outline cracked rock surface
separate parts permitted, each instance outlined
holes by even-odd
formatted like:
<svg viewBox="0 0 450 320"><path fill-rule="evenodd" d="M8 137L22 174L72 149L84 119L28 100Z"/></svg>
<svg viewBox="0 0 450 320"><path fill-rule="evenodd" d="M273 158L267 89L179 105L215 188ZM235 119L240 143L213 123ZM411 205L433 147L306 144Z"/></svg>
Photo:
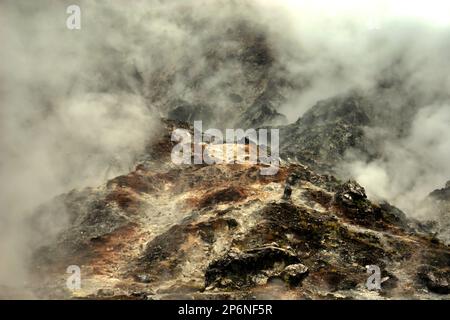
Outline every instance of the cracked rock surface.
<svg viewBox="0 0 450 320"><path fill-rule="evenodd" d="M166 121L167 133L161 132L161 139L148 147L149 155L129 174L117 177L98 187L70 192L41 207L33 218L39 221L51 218L53 208L63 208L67 215L67 224L50 242L36 243L33 261L34 274L38 275L33 290L37 296L55 298L154 299L194 298L199 299L269 298L282 299L353 299L416 298L425 299L448 298L450 253L449 246L435 238L432 232L418 222L407 218L400 210L386 203L373 203L367 197L363 187L354 181L342 182L330 175L319 173L300 163L284 162L275 176L260 176L260 164L173 165L170 161L171 140L168 132L178 126L190 127L180 122ZM72 292L65 288L67 265L79 265L82 271L82 289ZM382 290L370 292L365 285L368 275L365 268L369 265L378 265L382 273Z"/></svg>

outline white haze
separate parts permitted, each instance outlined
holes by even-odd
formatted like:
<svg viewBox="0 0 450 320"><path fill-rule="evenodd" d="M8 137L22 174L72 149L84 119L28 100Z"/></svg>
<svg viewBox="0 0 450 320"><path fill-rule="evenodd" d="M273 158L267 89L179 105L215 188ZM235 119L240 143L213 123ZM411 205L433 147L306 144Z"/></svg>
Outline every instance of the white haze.
<svg viewBox="0 0 450 320"><path fill-rule="evenodd" d="M450 105L437 105L422 108L418 113L413 122L411 132L407 137L397 140L386 140L383 145L383 157L369 162L361 161L351 162L346 165L347 169L351 171L356 180L366 187L368 194L374 198L387 199L401 208L411 215L426 219L436 218L430 215L434 212L426 212L429 216L419 216L425 212L417 209L426 196L435 189L444 187L445 183L450 180L450 151L448 138L450 133Z"/></svg>
<svg viewBox="0 0 450 320"><path fill-rule="evenodd" d="M447 90L450 86L450 28L450 4L443 1L337 1L251 0L252 6L245 6L243 1L155 1L24 1L9 0L0 2L0 42L0 146L2 155L0 161L0 284L19 285L26 277L24 260L27 250L22 222L35 206L73 188L99 185L108 176L127 172L134 159L158 127L159 107L152 104L161 89L154 86L154 77L163 81L167 70L188 70L190 74L201 74L206 65L205 58L207 44L221 36L233 17L241 17L257 23L265 29L282 77L287 78L302 90L293 90L280 110L293 122L318 101L355 88L371 90L383 75L391 72L402 79L405 92L393 93L393 105L377 104L378 108L391 108L395 115L396 105L406 103L409 94L417 100L419 110L406 137L394 138L386 126L368 133L383 138L383 158L369 162L364 159L354 159L346 164L345 171L365 186L370 196L388 199L413 215L416 202L450 178L450 157L447 140L450 136L450 113ZM167 99L182 95L189 100L214 100L216 106L225 107L228 101L221 96L221 84L235 80L236 65L225 65L221 71L209 79L209 87L201 93L187 89L186 79L180 76L174 79L165 95ZM66 6L78 3L82 9L82 30L72 32L65 27ZM136 69L140 71L141 81L136 76Z"/></svg>
<svg viewBox="0 0 450 320"><path fill-rule="evenodd" d="M140 57L135 48L121 48L118 44L126 42L125 36L118 34L111 38L103 39L99 20L96 32L70 32L65 25L67 3L62 2L26 1L7 1L0 4L2 15L0 64L1 96L1 126L0 145L2 156L0 164L0 285L22 285L26 280L26 266L24 262L28 251L27 243L34 241L27 238L25 221L35 207L57 195L75 188L99 185L108 177L129 172L135 156L141 152L157 128L158 120L142 96L133 90L130 62L134 55ZM132 89L125 90L118 85L121 81L127 83ZM64 222L64 212L60 212L61 222ZM94 6L92 12L103 12ZM108 41L117 41L117 45ZM54 222L54 226L62 226Z"/></svg>
<svg viewBox="0 0 450 320"><path fill-rule="evenodd" d="M57 195L75 188L99 185L112 176L129 172L136 157L160 128L161 107L166 101L180 96L189 100L215 99L218 106L225 107L227 102L221 97L219 87L234 78L234 65L226 66L207 79L206 89L201 92L190 90L188 80L211 71L205 70L205 56L212 41L220 39L234 16L249 15L247 9L240 13L230 1L180 1L138 0L131 3L110 0L50 1L7 0L0 2L0 105L0 147L2 155L0 162L0 294L3 285L23 287L27 282L27 259L33 239L28 238L26 222L37 206L50 200ZM81 30L68 30L66 26L66 7L77 3L81 8ZM60 221L53 221L47 234L55 234L65 224L65 213L60 211Z"/></svg>
<svg viewBox="0 0 450 320"><path fill-rule="evenodd" d="M450 178L450 101L448 91L450 87L450 3L438 0L428 1L376 1L345 0L341 1L304 1L287 0L283 1L263 1L262 11L270 31L271 41L277 51L278 59L293 82L297 82L302 89L293 94L281 110L293 121L318 101L356 89L369 92L375 88L379 80L390 77L402 81L401 89L387 92L385 97L374 97L375 112L392 116L386 122L399 124L412 117L410 124L404 127L406 134L398 137L398 129L381 124L379 128L367 128L367 134L376 142L381 156L374 160L363 159L350 152L346 161L342 164L344 177L353 177L363 185L371 198L388 200L413 216L420 216L416 206L434 189L443 187ZM434 218L433 212L427 212L428 216L420 218Z"/></svg>

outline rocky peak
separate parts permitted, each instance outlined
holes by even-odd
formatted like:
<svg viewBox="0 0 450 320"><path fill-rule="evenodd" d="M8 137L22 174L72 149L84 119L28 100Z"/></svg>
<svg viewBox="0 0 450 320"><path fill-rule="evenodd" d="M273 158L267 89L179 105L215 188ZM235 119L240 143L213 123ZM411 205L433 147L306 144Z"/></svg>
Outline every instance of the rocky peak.
<svg viewBox="0 0 450 320"><path fill-rule="evenodd" d="M168 121L160 140L151 145L148 150L158 151L138 165L134 171L111 180L103 186L68 193L55 200L71 218L51 243L36 244L33 267L37 277L34 290L39 296L72 297L72 293L64 289L65 278L60 276L60 270L68 263L82 266L84 288L75 295L84 298L103 298L106 291L109 297L143 299L178 298L333 298L432 298L448 292L448 265L450 257L448 247L433 238L431 234L417 228L397 209L387 204L376 204L367 199L364 189L354 181L342 183L331 175L323 175L304 165L284 162L276 176L260 176L258 165L238 164L176 166L170 163L170 130L178 126L190 127L180 122ZM379 265L384 281L380 292L371 292L365 287L367 265ZM36 219L46 219L55 203L50 203L40 209Z"/></svg>

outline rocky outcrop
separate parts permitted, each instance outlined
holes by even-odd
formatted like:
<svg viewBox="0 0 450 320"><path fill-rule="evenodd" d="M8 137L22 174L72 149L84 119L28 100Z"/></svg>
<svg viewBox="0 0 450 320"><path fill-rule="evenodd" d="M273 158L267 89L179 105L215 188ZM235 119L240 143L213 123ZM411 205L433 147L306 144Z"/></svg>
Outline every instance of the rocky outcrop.
<svg viewBox="0 0 450 320"><path fill-rule="evenodd" d="M433 292L440 294L450 294L450 270L441 271L435 267L425 266L419 269L418 276L419 280L423 282L428 289Z"/></svg>
<svg viewBox="0 0 450 320"><path fill-rule="evenodd" d="M318 102L294 123L284 127L280 127L281 154L285 158L297 159L299 161L310 164L316 168L325 171L331 171L335 164L343 159L346 152L352 149L366 151L365 144L364 127L370 125L370 120L367 114L366 105L371 103L356 92L344 95Z"/></svg>
<svg viewBox="0 0 450 320"><path fill-rule="evenodd" d="M279 275L279 276L284 282L293 287L295 287L299 286L303 279L307 277L308 273L308 268L304 265L299 263L297 264L292 264L287 266Z"/></svg>
<svg viewBox="0 0 450 320"><path fill-rule="evenodd" d="M218 260L211 263L208 267L205 273L205 284L208 289L215 287L221 287L238 289L259 284L266 284L269 278L277 276L284 270L286 266L292 265L298 263L299 259L294 252L274 246L266 246L246 250L242 253L231 252Z"/></svg>
<svg viewBox="0 0 450 320"><path fill-rule="evenodd" d="M398 209L386 203L373 203L367 197L363 188L354 181L342 182L330 175L321 174L302 164L284 162L275 176L260 176L259 165L249 164L193 165L176 166L170 162L170 135L162 132L160 139L147 149L156 151L141 162L131 174L118 177L97 188L74 191L55 200L68 216L67 224L45 245L38 244L34 255L35 291L38 296L55 297L156 299L167 298L303 298L319 299L356 298L435 298L448 294L448 269L450 265L450 249L422 227L408 218ZM67 265L80 265L83 273L82 290L74 292L66 290L64 272ZM367 265L378 265L382 271L382 289L376 292L366 289ZM52 211L50 204L42 207L35 219L39 220ZM170 131L178 123L169 121L165 124Z"/></svg>
<svg viewBox="0 0 450 320"><path fill-rule="evenodd" d="M252 104L241 114L239 119L235 126L242 128L256 128L272 126L283 125L287 124L287 118L276 110L286 99L279 93L278 85L269 80L269 82L264 92L258 96Z"/></svg>

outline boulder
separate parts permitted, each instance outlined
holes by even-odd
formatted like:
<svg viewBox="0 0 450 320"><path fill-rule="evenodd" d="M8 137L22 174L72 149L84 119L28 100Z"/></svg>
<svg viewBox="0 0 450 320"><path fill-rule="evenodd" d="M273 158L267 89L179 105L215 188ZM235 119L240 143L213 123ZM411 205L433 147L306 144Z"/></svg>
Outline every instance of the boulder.
<svg viewBox="0 0 450 320"><path fill-rule="evenodd" d="M419 281L427 287L431 291L435 293L442 294L450 294L450 270L440 270L434 267L430 266L422 266L419 270L418 275Z"/></svg>
<svg viewBox="0 0 450 320"><path fill-rule="evenodd" d="M298 263L300 264L293 264L288 266L281 272L280 276L283 280L284 281L291 286L298 286L301 282L301 281L307 277L309 271L307 267L305 265Z"/></svg>

